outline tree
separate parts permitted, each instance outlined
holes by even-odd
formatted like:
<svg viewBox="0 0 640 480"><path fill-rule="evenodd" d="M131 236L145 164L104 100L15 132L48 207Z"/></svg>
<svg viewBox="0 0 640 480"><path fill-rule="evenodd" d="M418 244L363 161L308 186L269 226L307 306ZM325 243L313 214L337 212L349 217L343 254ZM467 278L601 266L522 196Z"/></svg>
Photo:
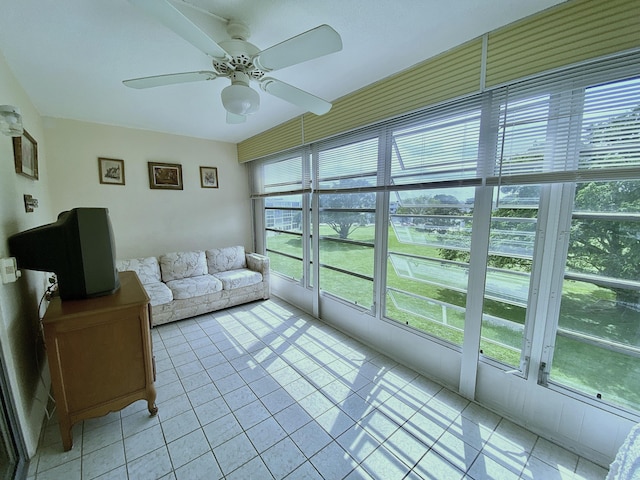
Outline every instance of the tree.
<svg viewBox="0 0 640 480"><path fill-rule="evenodd" d="M537 214L537 209L531 208L518 208L524 198L529 204L532 198L539 198L539 186L509 186L501 188L500 207L493 212L490 233L490 249L494 252L498 251L502 254L489 254L487 262L489 267L531 272L531 259L522 257L518 251L520 247L514 248L514 245L522 245L532 241L531 236L531 224L526 222L515 222L507 219L524 219L535 218ZM441 257L447 260L469 263L470 259L470 252L464 250L440 249L439 253ZM514 208L509 208L510 203ZM519 255L515 255L516 251Z"/></svg>
<svg viewBox="0 0 640 480"><path fill-rule="evenodd" d="M403 204L397 208L396 213L403 215L415 215L411 222L423 229L431 227L441 227L444 220L447 225L454 225L456 222L451 219L437 219L438 216L456 215L461 215L463 211L460 207L461 202L454 195L438 194L433 196L429 195L422 195L411 199L411 204Z"/></svg>
<svg viewBox="0 0 640 480"><path fill-rule="evenodd" d="M575 271L618 279L635 280L640 279L640 226L637 221L579 218L572 222L569 251L567 266ZM620 166L638 166L638 160L635 152L640 141L640 105L600 122L590 125L586 128L580 156L582 168L593 169L601 168L603 164L616 164ZM605 213L610 212L640 214L640 181L635 181L620 181L579 183L576 188L574 211L583 212ZM619 308L630 307L640 310L640 291L606 286L616 294L616 303Z"/></svg>
<svg viewBox="0 0 640 480"><path fill-rule="evenodd" d="M567 261L567 268L575 272L625 280L636 280L640 278L640 225L636 221L582 217L578 216L572 223ZM597 169L610 164L632 167L639 165L635 152L640 141L640 105L602 121L587 126L584 130L579 158L581 169ZM632 181L589 182L577 184L573 211L593 213L640 213L640 180ZM522 199L536 198L538 186L502 186L501 191L500 208L492 214L494 218L517 217L527 218L537 213L535 209L518 209ZM600 285L615 292L617 307L640 309L640 290ZM531 261L503 256L490 255L489 266L527 271ZM469 261L469 252L441 249L441 256L448 260ZM542 154L538 145L522 156L522 161L539 161ZM492 228L499 228L499 222L493 221ZM504 208L513 203L515 208Z"/></svg>
<svg viewBox="0 0 640 480"><path fill-rule="evenodd" d="M619 279L636 280L640 277L640 227L637 222L583 218L572 221L569 252L567 266L574 271ZM577 185L574 210L584 212L601 212L636 213L640 212L640 181L615 181L611 182L591 182ZM633 306L637 309L640 304L640 291L636 290L608 287L615 293L618 307Z"/></svg>
<svg viewBox="0 0 640 480"><path fill-rule="evenodd" d="M339 209L344 211L321 211L321 222L330 226L338 235L340 239L346 239L358 228L366 225L372 221L375 215L368 212L358 211L365 209L375 209L376 198L376 194L372 192L363 192L361 193L340 193L322 194L320 197L320 207L323 209ZM364 180L354 179L343 179L334 184L334 188L339 189L363 187L369 187L369 183Z"/></svg>

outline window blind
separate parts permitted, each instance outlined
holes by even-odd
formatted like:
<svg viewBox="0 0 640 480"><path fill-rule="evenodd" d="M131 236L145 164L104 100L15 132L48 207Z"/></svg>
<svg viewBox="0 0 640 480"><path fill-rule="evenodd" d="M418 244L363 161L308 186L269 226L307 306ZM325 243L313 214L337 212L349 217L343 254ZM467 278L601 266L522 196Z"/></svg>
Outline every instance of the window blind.
<svg viewBox="0 0 640 480"><path fill-rule="evenodd" d="M494 177L489 183L503 183L588 180L624 178L640 167L640 55L636 54L583 66L498 89L494 94L496 101L493 108L498 110L499 123L494 166Z"/></svg>
<svg viewBox="0 0 640 480"><path fill-rule="evenodd" d="M314 163L316 183L315 189L321 191L329 191L351 189L351 190L377 186L378 170L379 140L375 130L366 137L350 136L331 142L319 143L318 152Z"/></svg>
<svg viewBox="0 0 640 480"><path fill-rule="evenodd" d="M602 168L640 167L640 76L628 80L587 88L585 96L581 141L582 147L579 152L578 163L578 170Z"/></svg>
<svg viewBox="0 0 640 480"><path fill-rule="evenodd" d="M280 156L257 164L253 167L254 177L254 184L252 190L252 198L256 198L273 195L279 195L301 193L310 190L310 178L307 165L304 161L304 150L295 154L287 156Z"/></svg>
<svg viewBox="0 0 640 480"><path fill-rule="evenodd" d="M395 129L392 134L391 167L390 185L407 185L428 182L475 178L478 176L478 155L480 140L480 124L481 114L479 105L468 105L465 112L448 112L438 118L422 121L413 125Z"/></svg>
<svg viewBox="0 0 640 480"><path fill-rule="evenodd" d="M278 193L311 191L310 179L302 152L313 151L314 189L323 193L339 190L343 192L426 189L458 186L531 184L640 178L640 51L565 69L403 116L301 148L298 152L261 162L263 182L253 193L264 196Z"/></svg>

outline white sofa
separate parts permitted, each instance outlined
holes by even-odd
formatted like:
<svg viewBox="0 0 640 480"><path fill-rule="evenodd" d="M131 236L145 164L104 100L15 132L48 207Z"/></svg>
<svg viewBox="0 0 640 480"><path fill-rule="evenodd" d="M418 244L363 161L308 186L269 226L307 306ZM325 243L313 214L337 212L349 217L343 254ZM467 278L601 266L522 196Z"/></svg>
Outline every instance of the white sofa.
<svg viewBox="0 0 640 480"><path fill-rule="evenodd" d="M167 253L158 257L148 257L124 260L118 260L116 264L118 271L135 271L149 296L150 300L153 325L158 325L261 299L269 298L269 258L253 253L246 253L243 246L234 246L200 251L191 251Z"/></svg>

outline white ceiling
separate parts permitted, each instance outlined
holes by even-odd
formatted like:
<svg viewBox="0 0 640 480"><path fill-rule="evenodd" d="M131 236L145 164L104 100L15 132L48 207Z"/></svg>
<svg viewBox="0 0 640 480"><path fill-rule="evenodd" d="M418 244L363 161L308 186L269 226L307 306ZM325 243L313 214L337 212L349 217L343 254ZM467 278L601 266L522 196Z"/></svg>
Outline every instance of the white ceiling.
<svg viewBox="0 0 640 480"><path fill-rule="evenodd" d="M210 58L126 0L0 0L0 49L14 74L42 115L158 131L236 143L302 114L302 110L260 90L261 108L242 125L227 125L225 112L220 101L220 91L230 82L226 79L135 90L123 86L122 79L198 70L211 70ZM250 42L263 49L324 23L333 27L342 36L343 48L340 52L274 72L269 75L327 100L332 101L485 33L559 3L564 0L187 0L190 4L225 18L244 21L251 29ZM212 29L220 33L220 41L228 37L220 23L211 17ZM0 104L10 103L0 97Z"/></svg>

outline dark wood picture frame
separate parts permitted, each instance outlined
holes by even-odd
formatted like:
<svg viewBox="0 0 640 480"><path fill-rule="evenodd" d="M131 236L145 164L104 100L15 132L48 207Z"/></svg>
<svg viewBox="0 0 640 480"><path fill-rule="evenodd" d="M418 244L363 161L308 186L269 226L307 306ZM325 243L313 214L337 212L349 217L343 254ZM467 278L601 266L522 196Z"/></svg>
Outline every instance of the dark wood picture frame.
<svg viewBox="0 0 640 480"><path fill-rule="evenodd" d="M149 178L149 184L151 189L183 190L183 183L182 168L181 164L177 164L154 162L148 162Z"/></svg>
<svg viewBox="0 0 640 480"><path fill-rule="evenodd" d="M15 170L17 173L36 180L38 179L38 164L37 143L33 137L24 129L22 136L17 137L13 137L13 143Z"/></svg>
<svg viewBox="0 0 640 480"><path fill-rule="evenodd" d="M200 182L202 188L219 188L218 173L217 167L208 167L200 166Z"/></svg>
<svg viewBox="0 0 640 480"><path fill-rule="evenodd" d="M98 157L100 182L101 184L120 185L125 185L125 179L124 160Z"/></svg>

